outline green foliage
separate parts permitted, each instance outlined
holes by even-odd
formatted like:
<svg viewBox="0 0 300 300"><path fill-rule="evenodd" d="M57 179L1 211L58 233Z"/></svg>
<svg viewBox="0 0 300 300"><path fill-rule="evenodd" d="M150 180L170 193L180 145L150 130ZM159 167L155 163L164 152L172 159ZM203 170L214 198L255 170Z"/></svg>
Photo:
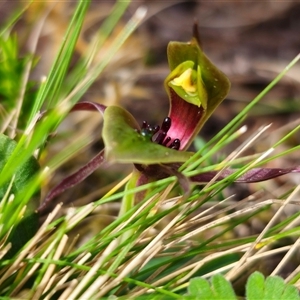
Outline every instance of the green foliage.
<svg viewBox="0 0 300 300"><path fill-rule="evenodd" d="M63 100L61 98L57 100L56 98L61 95L61 88L65 79L66 72L73 54L75 45L83 22L86 11L89 5L89 1L80 1L78 4L71 22L67 33L56 60L45 83L41 84L36 96L31 99L31 104L26 119L26 125L32 127L33 123L46 99L48 99L47 106L49 108L53 108L52 100L53 101ZM56 107L48 116L39 122L30 136L26 135L21 136L20 140L1 171L0 184L1 184L10 180L15 171L22 162L27 160L38 149L42 147L48 136L60 123L67 113L67 109L59 109ZM24 199L32 197L32 193L29 192L24 195Z"/></svg>
<svg viewBox="0 0 300 300"><path fill-rule="evenodd" d="M90 1L80 1L77 6L70 22L62 44L46 80L39 88L28 122L29 124L44 104L45 104L46 109L53 109L62 99L66 94L66 86L70 89L75 87L73 86L79 82L72 82L72 86L66 85L66 81L67 72L69 68L71 59L73 57L75 46L79 36ZM81 69L82 75L86 73L86 68L84 65ZM58 127L59 119L55 122Z"/></svg>
<svg viewBox="0 0 300 300"><path fill-rule="evenodd" d="M12 246L6 258L16 253L35 233L38 227L38 214L35 212L38 207L39 201L37 194L29 203L24 217L15 222L14 227L8 238L7 242L11 242ZM16 170L11 182L7 182L0 186L0 200L7 201L8 194L12 194L16 197L22 195L32 180L39 170L39 165L36 159L32 156L21 164ZM0 172L12 153L16 147L17 143L13 140L2 134L0 134ZM13 214L16 211L17 203L14 207L12 202L8 202L6 206L1 206L2 210L6 215L10 214L11 218L14 218Z"/></svg>
<svg viewBox="0 0 300 300"><path fill-rule="evenodd" d="M11 35L8 37L0 37L0 91L1 103L7 108L12 109L16 105L14 101L18 95L21 80L23 71L28 57L22 58L19 57L19 48L16 35Z"/></svg>
<svg viewBox="0 0 300 300"><path fill-rule="evenodd" d="M39 165L36 159L32 156L20 165L18 167L15 172L10 192L16 196L24 191L30 181L39 169ZM13 152L16 147L17 143L13 140L6 136L0 133L0 172L1 172L5 164ZM3 198L9 186L9 182L7 182L0 187L0 199ZM38 206L38 202L30 204L33 212Z"/></svg>
<svg viewBox="0 0 300 300"><path fill-rule="evenodd" d="M272 300L270 299L278 300L298 300L300 299L298 290L293 286L289 284L285 284L283 279L277 276L270 276L265 279L263 275L258 272L254 272L248 279L246 287L246 300ZM225 299L228 300L234 300L238 299L230 283L221 275L217 274L210 279L210 282L202 278L194 278L190 280L188 291L188 299L206 299L221 300Z"/></svg>
<svg viewBox="0 0 300 300"><path fill-rule="evenodd" d="M25 70L27 65L30 60L34 59L31 54L21 55L20 52L17 35L13 34L8 36L0 36L0 96L1 104L8 114L18 106L18 100L19 102L22 88L22 82ZM18 129L24 129L33 104L34 93L34 82L29 81L27 84L23 99L22 110L18 119Z"/></svg>
<svg viewBox="0 0 300 300"><path fill-rule="evenodd" d="M190 296L195 297L195 299L205 299L220 300L224 299L231 300L236 300L237 298L231 285L222 275L218 274L211 278L211 284L206 280L202 278L194 278L190 280L188 291Z"/></svg>
<svg viewBox="0 0 300 300"><path fill-rule="evenodd" d="M19 222L16 222L15 226L12 231L9 235L7 241L7 243L11 243L11 247L9 251L7 253L4 258L10 258L14 255L33 237L37 231L39 226L39 216L37 212L33 211L30 213L27 212L27 215L20 219Z"/></svg>
<svg viewBox="0 0 300 300"><path fill-rule="evenodd" d="M259 272L254 272L249 278L247 282L246 288L247 300L255 300L257 299L268 300L272 299L277 300L296 300L300 299L298 290L293 286L289 284L285 284L284 280L278 276L270 276L266 278Z"/></svg>

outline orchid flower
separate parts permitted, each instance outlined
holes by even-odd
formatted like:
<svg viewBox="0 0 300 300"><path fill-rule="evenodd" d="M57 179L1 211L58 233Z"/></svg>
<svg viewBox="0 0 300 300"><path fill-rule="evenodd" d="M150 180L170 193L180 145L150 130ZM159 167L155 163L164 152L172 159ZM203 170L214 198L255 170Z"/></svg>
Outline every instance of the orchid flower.
<svg viewBox="0 0 300 300"><path fill-rule="evenodd" d="M193 141L194 137L198 134L203 125L216 108L226 96L230 87L230 83L226 76L218 69L213 65L200 48L197 27L198 26L194 26L194 35L192 39L189 43L176 42L170 42L167 51L169 64L171 72L165 80L164 84L170 100L170 107L168 117L165 118L161 126L151 126L145 122L140 127L131 114L122 108L113 106L107 108L104 113L104 120L103 137L106 148L106 155L107 159L130 163L147 164L184 162L194 154L185 151Z"/></svg>
<svg viewBox="0 0 300 300"><path fill-rule="evenodd" d="M103 129L102 133L105 149L98 154L86 165L72 175L65 179L47 195L44 204L40 207L40 211L44 211L51 200L67 189L77 184L83 180L99 167L104 160L119 163L133 163L138 174L136 185L144 184L151 180L160 179L174 174L179 178L184 175L177 171L180 166L190 158L194 153L186 151L204 124L219 104L224 100L230 89L230 83L227 77L209 60L200 47L197 25L195 25L192 39L189 43L175 42L170 42L167 50L170 73L165 80L164 85L169 97L170 105L169 113L160 126L153 126L144 121L140 126L133 116L128 111L121 107L115 106L106 107L100 104L87 101L77 103L72 110L84 110L99 111L103 116ZM236 182L253 182L262 181L293 172L300 172L300 168L280 169L259 168L248 171L234 181ZM206 172L190 177L190 181L197 183L209 182L218 172ZM231 175L235 170L227 169L220 174L217 180L223 179Z"/></svg>

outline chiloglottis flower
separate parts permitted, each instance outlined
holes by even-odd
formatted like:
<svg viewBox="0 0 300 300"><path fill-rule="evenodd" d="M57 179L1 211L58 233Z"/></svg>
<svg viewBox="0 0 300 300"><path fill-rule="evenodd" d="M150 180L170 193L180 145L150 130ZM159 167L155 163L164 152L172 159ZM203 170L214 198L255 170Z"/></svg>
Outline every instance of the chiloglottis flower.
<svg viewBox="0 0 300 300"><path fill-rule="evenodd" d="M171 71L165 80L164 85L169 98L170 106L169 113L160 126L151 126L145 122L140 126L129 112L120 107L108 107L104 113L103 137L106 148L105 153L108 160L119 162L141 164L146 166L154 164L165 164L183 162L190 158L193 153L185 152L205 122L226 96L230 88L230 83L228 79L206 56L199 45L197 26L194 26L194 32L192 40L188 43L176 42L170 42L167 49L168 62Z"/></svg>
<svg viewBox="0 0 300 300"><path fill-rule="evenodd" d="M65 179L49 193L40 209L41 212L45 211L50 201L67 189L77 184L83 180L99 167L104 160L120 163L134 163L136 171L140 173L140 177L137 181L138 185L149 181L166 177L172 175L176 175L182 183L183 175L176 170L195 153L186 151L204 124L219 104L224 100L230 89L230 83L228 79L207 57L201 49L198 36L197 26L195 24L193 37L190 42L170 42L167 51L170 73L165 80L164 85L170 101L170 106L168 115L159 126L152 126L145 121L140 126L133 116L126 110L121 107L115 106L106 107L100 104L87 101L77 103L72 111L83 110L99 111L103 116L103 129L102 133L105 149L98 154L86 165L70 176ZM259 168L248 171L234 182L254 182L266 180L292 172L300 172L300 168L280 169ZM214 171L199 174L188 179L196 183L208 182L219 172ZM216 180L221 180L232 174L235 170L225 169Z"/></svg>
<svg viewBox="0 0 300 300"><path fill-rule="evenodd" d="M108 107L104 114L103 139L106 147L105 154L107 159L118 162L127 163L134 163L137 169L146 177L155 179L164 177L174 173L179 163L186 161L194 154L186 151L206 121L218 105L223 101L230 89L230 83L228 79L207 57L201 49L198 36L197 26L194 26L194 32L192 40L188 43L178 42L170 42L167 49L167 53L170 72L163 84L169 97L170 106L168 115L163 121L161 126L152 126L145 122L140 126L129 112L120 107Z"/></svg>

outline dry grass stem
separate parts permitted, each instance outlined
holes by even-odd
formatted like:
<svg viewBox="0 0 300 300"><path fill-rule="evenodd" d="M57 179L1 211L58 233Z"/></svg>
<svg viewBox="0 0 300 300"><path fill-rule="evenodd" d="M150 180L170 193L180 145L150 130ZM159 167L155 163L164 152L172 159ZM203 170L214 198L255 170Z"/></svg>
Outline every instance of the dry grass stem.
<svg viewBox="0 0 300 300"><path fill-rule="evenodd" d="M57 205L57 207L52 211L54 212L50 213L43 225L40 228L36 234L31 240L28 244L25 249L21 251L17 258L11 266L7 269L5 273L0 279L0 284L1 284L12 274L18 269L22 261L27 255L30 256L32 250L36 245L41 238L46 232L47 231L47 227L53 220L53 219L58 212L61 208L61 205Z"/></svg>
<svg viewBox="0 0 300 300"><path fill-rule="evenodd" d="M58 273L54 273L56 266L55 264L51 264L48 268L46 273L44 276L45 283L47 283L47 284L44 289L43 293L44 293L51 289L52 285L55 281L55 280L58 275ZM59 242L59 244L55 253L54 252L53 260L59 260L63 253L63 251L65 248L67 244L68 240L68 236L66 235L65 234ZM48 283L47 281L47 277L49 278Z"/></svg>
<svg viewBox="0 0 300 300"><path fill-rule="evenodd" d="M82 220L87 216L92 213L95 208L95 204L93 203L89 203L82 208L77 211L73 208L68 210L66 218L67 226L67 230L70 230L75 226Z"/></svg>
<svg viewBox="0 0 300 300"><path fill-rule="evenodd" d="M68 287L66 286L71 287L75 288L75 285L79 284L77 280L76 283L73 281L68 282L68 280L76 271L76 269L71 267L66 267L59 271L57 278L58 277L62 276L59 274L64 274L59 281L56 282L55 285L54 289L47 295L45 299L51 299L52 296L58 291L62 289ZM82 253L82 257L80 260L80 256L76 258L74 262L72 263L75 263L79 265L83 265L91 258L92 254L90 253L85 253L87 254ZM77 262L76 263L77 259L79 259Z"/></svg>
<svg viewBox="0 0 300 300"><path fill-rule="evenodd" d="M253 262L263 258L268 257L284 252L288 251L291 247L292 246L286 246L279 248L270 250L265 252L258 255L256 254L252 256L247 258L247 263L253 263ZM238 262L234 262L223 267L217 269L211 272L209 272L204 275L203 274L203 278L209 278L214 275L216 274L223 273L228 270L232 269L233 267L237 265ZM250 243L249 246L251 245Z"/></svg>
<svg viewBox="0 0 300 300"><path fill-rule="evenodd" d="M298 238L294 244L291 247L285 255L280 262L272 272L270 275L270 276L274 276L277 275L286 264L294 253L295 253L296 250L300 250L298 248L300 244L300 238Z"/></svg>
<svg viewBox="0 0 300 300"><path fill-rule="evenodd" d="M194 236L199 234L199 233L204 231L210 228L216 227L218 225L225 223L235 217L243 215L254 211L267 205L272 204L272 201L268 200L267 200L260 203L256 203L256 204L238 211L230 214L226 216L222 217L215 221L210 222L195 230L186 234L184 237L179 238L176 242L176 243L180 243L189 239Z"/></svg>
<svg viewBox="0 0 300 300"><path fill-rule="evenodd" d="M78 283L78 280L77 279L73 279L70 283L69 285L60 296L58 299L60 300L73 299L70 296L72 292L73 292L76 287Z"/></svg>
<svg viewBox="0 0 300 300"><path fill-rule="evenodd" d="M1 122L2 124L0 128L0 133L2 133L11 125L9 125L14 117L15 117L16 111L16 109L12 109L7 116L3 117L3 121ZM17 129L15 128L14 130L16 131ZM0 104L0 108L1 110L1 106Z"/></svg>
<svg viewBox="0 0 300 300"><path fill-rule="evenodd" d="M243 270L242 265L246 262L247 258L251 255L253 251L261 241L266 232L270 229L272 225L274 225L280 215L283 213L284 209L298 192L300 189L300 185L296 187L296 188L291 194L282 204L282 205L274 215L272 218L264 228L263 230L256 239L255 241L249 249L240 260L238 264L231 270L230 270L226 276L227 276L228 280L231 280L240 274Z"/></svg>
<svg viewBox="0 0 300 300"><path fill-rule="evenodd" d="M101 255L96 261L93 265L92 267L82 279L70 295L69 298L74 299L76 299L78 296L85 288L88 283L97 272L102 265L108 255L118 246L118 242L117 240L113 240L107 247ZM88 295L97 289L99 283L101 285L106 282L109 277L109 275L102 275L97 278L96 283L91 284L87 290L82 297L82 298L86 297L84 295ZM88 296L87 299L89 298Z"/></svg>

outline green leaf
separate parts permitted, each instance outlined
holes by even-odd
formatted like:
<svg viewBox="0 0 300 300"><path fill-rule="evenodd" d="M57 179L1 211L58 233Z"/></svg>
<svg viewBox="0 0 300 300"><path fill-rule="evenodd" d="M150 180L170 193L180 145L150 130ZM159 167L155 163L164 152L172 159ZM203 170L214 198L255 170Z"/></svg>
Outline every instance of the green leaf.
<svg viewBox="0 0 300 300"><path fill-rule="evenodd" d="M38 227L38 214L35 212L39 204L39 199L36 197L27 204L27 208L25 216L17 223L14 224L14 227L7 240L7 243L12 242L12 247L5 258L9 258L17 252L35 233ZM12 180L12 185L10 191L10 193L15 195L22 194L30 181L36 174L39 169L39 165L37 161L34 157L31 157L19 166L16 171ZM17 144L15 141L0 133L0 172L1 172L5 164L14 150ZM0 187L0 201L2 200L8 189L10 182L7 182ZM13 203L8 203L8 210Z"/></svg>
<svg viewBox="0 0 300 300"><path fill-rule="evenodd" d="M254 272L249 278L246 285L247 295L247 299L249 300L260 299L264 292L264 277L261 273L257 272Z"/></svg>
<svg viewBox="0 0 300 300"><path fill-rule="evenodd" d="M115 106L106 107L104 114L103 137L105 148L105 156L107 160L124 163L154 164L161 163L183 162L189 159L193 153L174 150L152 142L148 136L144 136L139 133L139 125L131 114L123 108Z"/></svg>
<svg viewBox="0 0 300 300"><path fill-rule="evenodd" d="M229 299L227 300L233 299L237 299L235 295L234 291L229 281L226 280L222 275L218 274L211 278L212 287L215 293L219 298L216 299Z"/></svg>
<svg viewBox="0 0 300 300"><path fill-rule="evenodd" d="M197 299L215 299L215 297L212 291L208 281L202 278L192 278L189 283L188 291L190 295L197 297Z"/></svg>
<svg viewBox="0 0 300 300"><path fill-rule="evenodd" d="M298 300L300 299L298 290L293 285L285 284L283 279L277 276L270 276L265 279L263 275L258 272L254 272L249 278L247 282L246 289L246 295L247 300L254 300L258 299L265 300L273 299L280 300Z"/></svg>
<svg viewBox="0 0 300 300"><path fill-rule="evenodd" d="M33 212L22 218L20 222L15 226L13 230L10 234L7 240L7 243L11 243L11 247L9 251L5 256L4 258L10 258L15 254L33 237L37 230L39 226L39 217L38 213L34 212Z"/></svg>
<svg viewBox="0 0 300 300"><path fill-rule="evenodd" d="M29 57L28 55L24 57L20 58L19 52L19 48L16 35L12 35L8 37L0 37L0 89L1 103L8 111L14 108L16 104L16 100L19 93L22 76L24 71L25 65Z"/></svg>
<svg viewBox="0 0 300 300"><path fill-rule="evenodd" d="M195 299L205 299L224 300L222 299L231 300L236 300L237 298L231 285L222 275L218 274L211 277L211 285L209 285L208 281L202 278L195 278L191 279L188 290L190 295L195 296Z"/></svg>
<svg viewBox="0 0 300 300"><path fill-rule="evenodd" d="M278 277L267 277L265 281L265 291L264 295L265 299L278 299L278 296L282 294L285 287L284 286L284 282L282 278Z"/></svg>
<svg viewBox="0 0 300 300"><path fill-rule="evenodd" d="M277 276L272 276L265 278L260 272L254 272L248 279L246 287L246 300L272 300L270 299L278 300L298 300L300 299L298 290L293 285L285 284L283 279ZM231 285L222 275L218 274L211 277L211 286L208 281L202 278L194 278L190 280L188 291L189 295L193 296L199 300L203 299L224 300L237 299L237 298Z"/></svg>
<svg viewBox="0 0 300 300"><path fill-rule="evenodd" d="M30 158L18 167L15 173L15 177L13 181L11 192L16 195L21 192L23 188L27 185L29 181L36 173L39 169L39 165L37 161L34 157L30 157ZM14 150L17 144L15 141L4 135L0 133L0 173L10 156ZM3 197L8 187L9 183L7 183L0 187L0 200ZM38 203L33 204L34 209L38 207Z"/></svg>

